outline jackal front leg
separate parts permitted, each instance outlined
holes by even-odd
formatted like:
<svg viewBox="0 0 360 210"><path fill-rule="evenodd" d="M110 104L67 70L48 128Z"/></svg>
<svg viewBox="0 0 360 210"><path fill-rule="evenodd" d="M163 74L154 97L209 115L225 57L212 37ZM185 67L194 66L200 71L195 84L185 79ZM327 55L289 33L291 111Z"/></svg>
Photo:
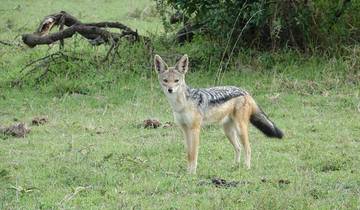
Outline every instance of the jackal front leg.
<svg viewBox="0 0 360 210"><path fill-rule="evenodd" d="M184 133L186 144L187 153L188 165L188 172L191 174L196 174L197 163L198 151L199 141L200 127L196 126L195 128L190 128L186 126L182 126L182 127Z"/></svg>

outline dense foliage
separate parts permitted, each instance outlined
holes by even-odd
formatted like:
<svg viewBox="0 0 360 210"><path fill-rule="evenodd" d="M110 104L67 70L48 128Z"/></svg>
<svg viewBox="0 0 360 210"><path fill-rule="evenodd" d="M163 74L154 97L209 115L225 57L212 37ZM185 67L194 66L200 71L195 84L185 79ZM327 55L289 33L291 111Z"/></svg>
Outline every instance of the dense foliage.
<svg viewBox="0 0 360 210"><path fill-rule="evenodd" d="M334 49L336 43L351 44L360 42L360 1L350 0L239 0L165 0L157 3L171 8L182 13L189 18L189 22L193 24L201 24L202 28L201 32L218 41L226 43L230 41L231 46L244 46L259 49L276 49L288 47L304 50L304 51L318 49L327 50Z"/></svg>

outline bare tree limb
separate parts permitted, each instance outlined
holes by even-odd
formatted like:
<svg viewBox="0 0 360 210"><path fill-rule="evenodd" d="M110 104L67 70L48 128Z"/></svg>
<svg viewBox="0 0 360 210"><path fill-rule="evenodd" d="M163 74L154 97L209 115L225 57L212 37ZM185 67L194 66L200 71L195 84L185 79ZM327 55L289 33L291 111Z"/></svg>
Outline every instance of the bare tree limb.
<svg viewBox="0 0 360 210"><path fill-rule="evenodd" d="M110 43L117 42L123 37L130 36L132 41L137 41L141 38L145 38L138 35L137 31L132 30L131 28L121 23L117 22L109 22L87 23L83 23L78 20L73 16L63 11L59 12L61 13L57 13L46 16L40 24L35 33L29 34L23 34L22 37L23 42L30 47L34 47L38 45L51 44L57 41L60 41L61 45L59 46L63 47L63 40L71 37L77 33L89 40L91 44L96 45L106 43ZM59 32L49 33L54 26L59 25ZM120 29L122 32L109 32L106 28L113 28ZM66 30L63 26L67 26Z"/></svg>
<svg viewBox="0 0 360 210"><path fill-rule="evenodd" d="M48 55L30 62L23 67L20 72L21 74L20 78L12 82L13 86L21 85L22 81L31 74L40 75L35 78L36 82L39 82L45 78L51 73L56 74L52 69L52 65L68 61L69 60L82 60L82 58L78 58L67 54L66 51L63 51L64 45L64 40L72 37L77 34L78 34L85 38L93 45L109 44L111 45L104 59L102 59L102 63L111 59L110 65L114 62L116 56L120 57L119 48L121 39L125 39L131 43L141 41L144 43L144 47L152 49L151 40L147 37L138 35L137 30L133 30L129 27L119 22L109 22L83 23L73 16L63 11L46 16L41 22L34 33L21 35L23 42L28 46L32 48L38 45L47 45L60 41L59 49L61 49L55 53ZM59 26L59 31L50 33L55 26ZM94 65L98 65L90 60L86 60L86 62ZM108 29L118 29L117 33Z"/></svg>

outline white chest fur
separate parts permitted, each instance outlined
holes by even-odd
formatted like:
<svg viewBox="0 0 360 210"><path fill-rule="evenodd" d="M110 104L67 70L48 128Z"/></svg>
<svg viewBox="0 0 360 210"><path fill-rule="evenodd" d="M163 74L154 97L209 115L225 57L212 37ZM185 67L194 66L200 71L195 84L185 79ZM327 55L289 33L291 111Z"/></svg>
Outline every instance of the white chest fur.
<svg viewBox="0 0 360 210"><path fill-rule="evenodd" d="M177 124L184 124L188 125L192 124L196 117L195 116L197 112L196 110L196 106L194 105L192 101L187 100L184 93L179 93L177 94L166 94L168 100L172 108L173 112L174 119Z"/></svg>
<svg viewBox="0 0 360 210"><path fill-rule="evenodd" d="M173 113L175 122L178 124L185 124L190 125L194 121L194 117L193 112L184 110L185 111L179 112L174 111Z"/></svg>

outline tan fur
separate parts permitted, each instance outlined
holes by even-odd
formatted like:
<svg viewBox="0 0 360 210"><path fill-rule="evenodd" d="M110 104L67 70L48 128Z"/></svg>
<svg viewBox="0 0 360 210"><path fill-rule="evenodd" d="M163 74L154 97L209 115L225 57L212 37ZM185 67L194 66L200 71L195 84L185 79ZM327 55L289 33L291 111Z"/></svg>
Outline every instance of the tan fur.
<svg viewBox="0 0 360 210"><path fill-rule="evenodd" d="M244 149L245 155L245 165L250 169L251 153L251 149L248 136L248 127L251 115L257 108L255 103L251 96L245 96L232 99L220 106L214 108L209 112L209 116L205 115L210 119L214 120L223 124L225 134L234 148L235 152L235 162L238 163L240 162L240 149L238 137L240 136L241 143Z"/></svg>
<svg viewBox="0 0 360 210"><path fill-rule="evenodd" d="M235 163L240 163L240 142L244 149L244 157L245 155L244 163L249 170L251 166L251 148L248 135L248 127L251 114L258 108L251 96L245 96L232 99L225 103L216 107L211 108L203 118L193 105L190 105L182 111L193 120L187 121L181 121L175 117L175 119L179 124L183 131L187 147L188 159L188 169L189 173L196 173L199 141L200 130L202 125L205 123L218 123L222 124L226 136L234 147L235 155Z"/></svg>
<svg viewBox="0 0 360 210"><path fill-rule="evenodd" d="M175 121L181 128L184 134L187 152L188 168L189 173L196 174L198 151L200 130L202 125L206 123L220 123L223 127L225 134L234 148L235 152L235 162L240 163L240 141L244 149L245 161L246 168L250 168L251 156L251 149L248 136L248 127L251 115L256 112L258 108L254 100L248 95L237 97L229 100L223 103L209 108L208 112L201 114L199 111L197 105L187 100L185 95L181 91L182 84L185 84L185 80L184 76L187 70L187 65L184 70L176 70L175 67L169 67L163 62L159 56L155 56L155 66L159 73L159 81L169 102L172 107ZM179 62L177 66L181 64L181 61L187 62L187 56L185 55ZM168 93L169 88L180 92Z"/></svg>

